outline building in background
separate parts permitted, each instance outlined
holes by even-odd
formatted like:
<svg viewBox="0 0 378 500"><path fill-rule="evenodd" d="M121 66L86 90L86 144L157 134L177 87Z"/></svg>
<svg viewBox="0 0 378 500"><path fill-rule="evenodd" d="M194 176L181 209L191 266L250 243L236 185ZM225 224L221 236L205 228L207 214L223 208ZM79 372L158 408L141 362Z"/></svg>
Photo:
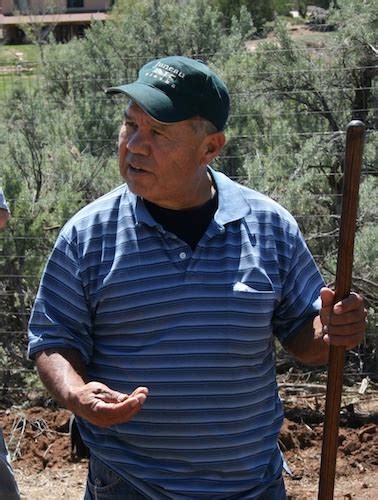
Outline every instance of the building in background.
<svg viewBox="0 0 378 500"><path fill-rule="evenodd" d="M0 0L0 29L2 32L2 38L5 43L21 43L26 41L26 36L22 28L25 25L37 24L45 27L46 33L53 32L56 40L61 42L70 40L73 36L83 36L85 28L89 26L92 21L104 21L107 17L107 13L113 4L113 0Z"/></svg>

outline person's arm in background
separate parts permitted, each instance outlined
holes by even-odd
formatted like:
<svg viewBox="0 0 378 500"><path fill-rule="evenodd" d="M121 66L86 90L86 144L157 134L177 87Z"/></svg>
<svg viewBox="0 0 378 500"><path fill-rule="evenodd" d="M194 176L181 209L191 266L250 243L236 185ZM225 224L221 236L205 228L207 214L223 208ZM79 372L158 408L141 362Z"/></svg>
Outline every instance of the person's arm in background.
<svg viewBox="0 0 378 500"><path fill-rule="evenodd" d="M67 409L79 416L100 427L105 427L126 422L139 412L148 394L147 388L139 387L130 395L113 390L101 383L93 381L87 383L86 376L86 368L79 351L72 349L59 348L61 349L47 349L36 353L36 364L41 380L54 399Z"/></svg>
<svg viewBox="0 0 378 500"><path fill-rule="evenodd" d="M353 293L343 300L333 306L334 296L334 292L328 288L323 288L320 294L322 303L319 315L307 323L301 331L291 337L285 342L284 346L289 353L302 363L315 366L328 363L329 349L329 345L343 346L347 349L351 349L356 346L364 339L367 322L366 324L367 311L364 306L363 300L361 296Z"/></svg>
<svg viewBox="0 0 378 500"><path fill-rule="evenodd" d="M4 229L8 221L10 216L8 211L2 208L0 208L0 230Z"/></svg>
<svg viewBox="0 0 378 500"><path fill-rule="evenodd" d="M8 206L5 200L5 198L2 190L0 187L0 230L4 229L10 217L10 214Z"/></svg>

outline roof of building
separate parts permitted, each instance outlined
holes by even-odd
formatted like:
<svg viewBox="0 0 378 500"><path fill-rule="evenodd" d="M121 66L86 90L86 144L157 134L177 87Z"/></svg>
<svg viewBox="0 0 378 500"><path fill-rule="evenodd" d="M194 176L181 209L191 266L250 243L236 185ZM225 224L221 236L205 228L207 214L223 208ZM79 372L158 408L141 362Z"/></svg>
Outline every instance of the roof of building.
<svg viewBox="0 0 378 500"><path fill-rule="evenodd" d="M49 24L74 24L89 23L92 21L103 21L108 18L108 14L103 12L90 12L86 13L58 14L34 15L8 16L0 15L0 26L11 26L34 23Z"/></svg>

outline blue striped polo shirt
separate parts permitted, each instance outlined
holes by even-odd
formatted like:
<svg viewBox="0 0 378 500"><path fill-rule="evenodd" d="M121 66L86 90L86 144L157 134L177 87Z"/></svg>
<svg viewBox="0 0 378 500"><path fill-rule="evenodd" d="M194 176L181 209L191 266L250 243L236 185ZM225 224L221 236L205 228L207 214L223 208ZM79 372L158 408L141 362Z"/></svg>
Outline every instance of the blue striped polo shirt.
<svg viewBox="0 0 378 500"><path fill-rule="evenodd" d="M234 182L221 173L209 169L217 188L219 202L217 211L195 250L155 222L141 200L122 185L79 211L63 228L45 268L31 318L29 336L29 354L32 358L38 350L61 347L79 349L87 365L89 379L99 381L118 391L130 393L138 386L148 386L150 393L142 409L130 422L103 429L78 418L81 435L95 456L149 498L158 499L212 498L217 499L252 498L268 486L281 469L282 463L277 444L283 413L277 390L272 343L275 334L282 344L319 311L319 289L323 281L293 217L283 208L267 197Z"/></svg>

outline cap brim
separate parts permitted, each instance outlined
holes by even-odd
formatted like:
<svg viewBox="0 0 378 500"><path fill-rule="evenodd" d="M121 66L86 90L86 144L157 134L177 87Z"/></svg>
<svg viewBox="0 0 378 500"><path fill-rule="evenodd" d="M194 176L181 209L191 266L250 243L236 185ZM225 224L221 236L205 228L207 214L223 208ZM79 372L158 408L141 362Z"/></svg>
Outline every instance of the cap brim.
<svg viewBox="0 0 378 500"><path fill-rule="evenodd" d="M126 95L134 101L148 114L157 121L165 123L173 123L193 117L193 110L187 110L186 99L178 97L174 101L163 92L157 88L141 83L136 82L116 87L110 87L104 91L108 94L122 93Z"/></svg>

